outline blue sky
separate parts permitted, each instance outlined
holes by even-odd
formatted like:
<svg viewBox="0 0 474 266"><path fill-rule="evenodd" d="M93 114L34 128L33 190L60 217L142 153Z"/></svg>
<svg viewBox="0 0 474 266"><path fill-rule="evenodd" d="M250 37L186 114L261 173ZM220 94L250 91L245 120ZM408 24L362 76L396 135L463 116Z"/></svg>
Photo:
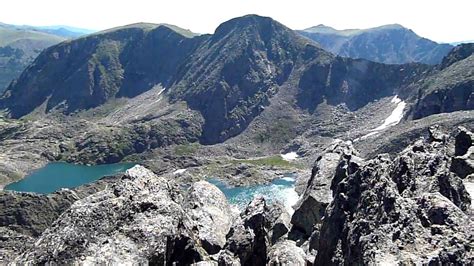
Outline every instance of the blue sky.
<svg viewBox="0 0 474 266"><path fill-rule="evenodd" d="M310 1L296 0L283 1L277 0L172 0L165 1L153 0L84 0L78 1L62 0L5 0L0 11L0 21L5 23L41 26L50 25L66 25L99 30L137 22L170 23L200 33L212 33L219 24L231 18L248 14L257 14L272 17L291 28L296 29L301 29L320 24L329 25L337 29L354 28L364 28L396 23L412 29L420 35L439 42L450 42L474 39L474 0L468 0L389 0L328 0L324 1L314 0Z"/></svg>

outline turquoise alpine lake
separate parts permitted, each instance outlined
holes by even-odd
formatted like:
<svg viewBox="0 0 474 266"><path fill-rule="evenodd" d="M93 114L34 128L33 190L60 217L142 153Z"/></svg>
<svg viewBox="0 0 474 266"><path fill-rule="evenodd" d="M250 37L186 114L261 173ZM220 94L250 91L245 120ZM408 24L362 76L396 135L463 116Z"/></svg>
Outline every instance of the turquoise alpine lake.
<svg viewBox="0 0 474 266"><path fill-rule="evenodd" d="M45 167L44 167L34 171L23 179L17 182L10 184L5 187L5 190L9 190L25 192L33 192L43 194L48 194L63 188L72 188L95 181L105 176L114 175L125 171L135 165L134 163L126 163L110 164L89 166L60 162L48 163Z"/></svg>
<svg viewBox="0 0 474 266"><path fill-rule="evenodd" d="M23 192L33 192L42 194L46 194L54 192L62 188L73 188L93 182L105 176L113 175L124 172L135 165L134 163L125 163L87 166L61 162L48 163L45 167L34 171L23 179L19 181L6 186L4 190L9 190ZM273 180L271 183L252 186L244 186L236 187L230 186L216 178L211 178L207 180L215 185L221 190L232 205L242 209L257 196L262 196L270 202L278 201L282 202L290 213L292 212L292 206L298 201L298 196L295 190L295 180L292 174L287 174L282 178Z"/></svg>
<svg viewBox="0 0 474 266"><path fill-rule="evenodd" d="M292 174L289 174L282 178L273 180L270 184L266 184L251 186L232 187L217 179L213 178L208 179L209 182L217 186L223 192L230 203L236 206L240 209L244 209L255 197L262 196L270 202L279 201L284 204L287 210L291 213L293 213L292 207L298 200L298 195L295 190L295 180Z"/></svg>

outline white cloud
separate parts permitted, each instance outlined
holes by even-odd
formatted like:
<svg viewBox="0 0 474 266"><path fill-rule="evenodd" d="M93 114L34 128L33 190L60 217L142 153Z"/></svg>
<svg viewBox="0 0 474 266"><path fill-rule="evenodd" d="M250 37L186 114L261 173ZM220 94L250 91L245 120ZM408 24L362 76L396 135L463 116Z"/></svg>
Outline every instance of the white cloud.
<svg viewBox="0 0 474 266"><path fill-rule="evenodd" d="M294 0L234 0L230 1L204 0L170 0L166 1L148 0L118 0L114 1L86 0L76 1L44 0L40 1L32 0L8 0L1 4L0 19L4 23L36 25L56 25L61 24L94 29L104 29L116 26L138 22L169 23L201 33L212 33L219 24L231 18L248 14L256 14L270 16L293 29L300 29L320 24L325 24L339 29L348 28L364 28L394 23L398 23L412 29L419 34L425 37L442 42L474 39L474 30L472 26L472 10L474 10L474 0L433 0L429 1L413 0L384 1L368 0L328 0L324 1L314 0L310 1Z"/></svg>

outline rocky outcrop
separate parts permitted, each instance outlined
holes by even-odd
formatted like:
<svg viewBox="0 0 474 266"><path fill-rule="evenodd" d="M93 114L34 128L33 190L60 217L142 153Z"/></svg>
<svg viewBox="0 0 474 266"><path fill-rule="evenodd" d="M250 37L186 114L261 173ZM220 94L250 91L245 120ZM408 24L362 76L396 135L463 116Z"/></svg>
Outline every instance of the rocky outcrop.
<svg viewBox="0 0 474 266"><path fill-rule="evenodd" d="M197 237L198 237L204 249L210 254L214 254L223 248L226 242L226 237L231 227L231 209L224 194L215 186L205 181L200 181L192 185L187 194L184 207L190 218L189 228L195 227L195 229L198 233Z"/></svg>
<svg viewBox="0 0 474 266"><path fill-rule="evenodd" d="M184 191L168 177L162 177L141 166L134 166L123 175L115 178L114 182L85 198L79 198L47 229L39 237L32 246L25 245L21 250L17 240L13 244L12 240L18 237L16 232L5 231L2 241L10 247L3 257L11 261L15 254L23 253L14 260L15 263L55 263L59 264L68 263L86 264L91 263L121 263L180 264L214 265L218 263L226 265L263 265L267 262L269 249L275 244L285 239L290 227L290 218L284 206L278 203L269 204L262 198L257 198L249 204L243 212L235 217L223 193L215 186L205 181L199 181ZM291 251L283 250L278 253L285 254Z"/></svg>
<svg viewBox="0 0 474 266"><path fill-rule="evenodd" d="M238 257L242 265L263 265L267 262L269 248L281 237L288 232L289 223L289 217L285 219L282 215L288 215L282 205L267 205L264 198L259 197L254 199L241 214L235 223L228 236L227 243L225 248L233 254Z"/></svg>
<svg viewBox="0 0 474 266"><path fill-rule="evenodd" d="M288 266L292 265L297 266L302 266L307 265L305 257L306 257L305 252L300 248L296 246L295 242L288 240L282 241L278 243L271 248L269 252L269 261L267 265L278 266L284 266L282 265Z"/></svg>
<svg viewBox="0 0 474 266"><path fill-rule="evenodd" d="M0 227L0 264L4 265L5 264L12 261L20 254L31 248L35 240L33 237L25 235L9 229L6 227Z"/></svg>
<svg viewBox="0 0 474 266"><path fill-rule="evenodd" d="M140 166L128 170L119 182L108 188L76 202L47 230L41 236L30 251L17 258L16 262L21 263L93 263L113 262L120 263L157 263L162 264L174 261L188 263L201 260L206 253L198 244L191 227L187 228L186 216L183 208L180 204L183 198L179 191L173 183Z"/></svg>
<svg viewBox="0 0 474 266"><path fill-rule="evenodd" d="M470 174L474 173L474 134L466 129L467 128L460 127L459 132L456 137L455 142L455 157L452 158L451 165L451 170L455 173L462 178L466 178Z"/></svg>
<svg viewBox="0 0 474 266"><path fill-rule="evenodd" d="M291 238L297 240L301 238L308 239L312 234L315 225L321 223L326 207L333 201L333 193L330 189L348 175L354 172L358 169L361 159L357 157L357 153L353 148L351 143L345 142L338 140L324 151L317 159L312 170L311 178L309 179L303 194L301 198L295 206L295 212L291 219L292 227Z"/></svg>
<svg viewBox="0 0 474 266"><path fill-rule="evenodd" d="M381 155L364 163L359 169L342 180L333 188L334 199L327 208L320 229L317 255L314 263L318 265L357 264L408 264L412 263L419 264L471 264L474 259L472 244L474 224L466 213L471 201L460 177L450 171L449 145L444 141L432 137L431 140L421 140L408 147L394 159L386 155Z"/></svg>

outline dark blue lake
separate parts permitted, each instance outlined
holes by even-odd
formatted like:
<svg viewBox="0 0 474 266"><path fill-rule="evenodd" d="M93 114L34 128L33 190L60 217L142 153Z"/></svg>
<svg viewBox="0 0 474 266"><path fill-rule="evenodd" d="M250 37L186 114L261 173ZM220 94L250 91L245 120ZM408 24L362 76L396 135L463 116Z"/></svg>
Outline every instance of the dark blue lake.
<svg viewBox="0 0 474 266"><path fill-rule="evenodd" d="M134 163L125 163L89 166L83 165L79 165L61 162L48 163L46 166L33 172L20 181L10 184L5 187L5 190L9 190L25 192L34 192L44 194L50 193L58 190L62 188L72 188L95 181L105 176L118 174L119 173L124 172L135 165Z"/></svg>

